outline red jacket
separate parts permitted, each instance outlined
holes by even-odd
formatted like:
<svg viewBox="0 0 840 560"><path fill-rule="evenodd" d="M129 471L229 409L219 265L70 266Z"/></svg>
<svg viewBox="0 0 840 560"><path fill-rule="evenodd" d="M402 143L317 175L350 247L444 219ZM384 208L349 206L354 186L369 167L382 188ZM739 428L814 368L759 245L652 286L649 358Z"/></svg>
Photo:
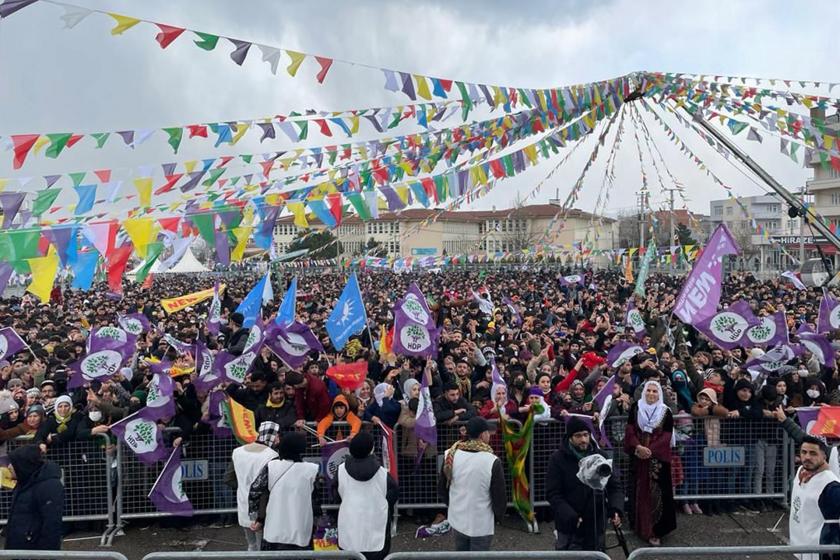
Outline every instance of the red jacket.
<svg viewBox="0 0 840 560"><path fill-rule="evenodd" d="M298 418L310 421L320 421L331 412L332 399L330 397L325 384L320 378L309 373L305 373L304 375L308 382L305 389L297 389L295 395L295 405Z"/></svg>

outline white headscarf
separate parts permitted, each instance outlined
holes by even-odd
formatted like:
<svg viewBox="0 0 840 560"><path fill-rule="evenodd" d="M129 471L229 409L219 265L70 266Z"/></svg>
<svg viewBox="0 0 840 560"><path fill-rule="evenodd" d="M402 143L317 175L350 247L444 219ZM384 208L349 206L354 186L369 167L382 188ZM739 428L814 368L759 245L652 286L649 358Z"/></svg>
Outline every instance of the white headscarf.
<svg viewBox="0 0 840 560"><path fill-rule="evenodd" d="M55 400L54 407L54 413L57 418L58 416L58 405L62 403L66 403L66 404L70 405L71 409L66 418L72 415L73 409L73 405L71 397L67 395L61 395Z"/></svg>
<svg viewBox="0 0 840 560"><path fill-rule="evenodd" d="M638 402L637 423L642 431L648 433L652 433L655 428L659 426L662 421L666 411L667 407L664 402L662 387L657 381L647 381L643 387L641 397ZM651 385L657 386L659 393L659 397L657 402L653 404L648 404L645 396L647 388Z"/></svg>
<svg viewBox="0 0 840 560"><path fill-rule="evenodd" d="M403 384L403 399L407 406L411 398L411 392L414 386L420 385L420 382L412 378L408 378Z"/></svg>
<svg viewBox="0 0 840 560"><path fill-rule="evenodd" d="M385 396L386 391L389 386L389 383L381 383L376 385L373 392L377 404L381 407L383 403Z"/></svg>

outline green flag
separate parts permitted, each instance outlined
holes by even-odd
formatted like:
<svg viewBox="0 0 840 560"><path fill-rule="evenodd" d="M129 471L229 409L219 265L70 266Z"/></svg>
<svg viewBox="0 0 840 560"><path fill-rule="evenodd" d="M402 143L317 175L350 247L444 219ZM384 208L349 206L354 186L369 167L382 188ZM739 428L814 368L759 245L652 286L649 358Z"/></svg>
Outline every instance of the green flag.
<svg viewBox="0 0 840 560"><path fill-rule="evenodd" d="M649 271L650 264L652 261L656 253L656 246L654 241L652 238L648 244L647 249L638 272L634 293L635 293L643 297L645 296L645 284Z"/></svg>
<svg viewBox="0 0 840 560"><path fill-rule="evenodd" d="M136 282L141 283L145 280L154 264L160 256L163 250L163 243L156 242L148 245L146 251L147 251L146 258L139 270L137 272L135 278Z"/></svg>
<svg viewBox="0 0 840 560"><path fill-rule="evenodd" d="M57 158L62 151L66 146L72 135L71 133L59 133L55 134L46 134L47 138L50 140L50 144L45 153L46 157L53 158L53 159Z"/></svg>
<svg viewBox="0 0 840 560"><path fill-rule="evenodd" d="M462 120L466 120L469 113L473 106L472 100L470 98L465 85L463 82L456 82L456 85L460 91L462 104Z"/></svg>
<svg viewBox="0 0 840 560"><path fill-rule="evenodd" d="M215 229L214 224L216 215L213 213L200 213L189 216L189 218L198 230L201 236L211 248L215 247Z"/></svg>
<svg viewBox="0 0 840 560"><path fill-rule="evenodd" d="M49 209L55 201L61 190L60 188L52 188L50 189L46 189L38 192L36 198L33 203L32 211L32 215L39 218L43 213Z"/></svg>
<svg viewBox="0 0 840 560"><path fill-rule="evenodd" d="M219 36L213 35L208 33L194 32L200 39L193 42L199 47L207 51L212 51L216 46L219 40Z"/></svg>
<svg viewBox="0 0 840 560"><path fill-rule="evenodd" d="M361 220L365 221L371 219L371 216L365 200L362 193L356 192L350 192L345 195L352 205Z"/></svg>
<svg viewBox="0 0 840 560"><path fill-rule="evenodd" d="M168 142L173 149L176 154L182 140L183 130L181 127L175 127L171 128L163 128L164 132L166 132L169 137Z"/></svg>
<svg viewBox="0 0 840 560"><path fill-rule="evenodd" d="M101 149L109 137L111 133L106 132L102 133L93 133L90 135L96 142L96 149Z"/></svg>

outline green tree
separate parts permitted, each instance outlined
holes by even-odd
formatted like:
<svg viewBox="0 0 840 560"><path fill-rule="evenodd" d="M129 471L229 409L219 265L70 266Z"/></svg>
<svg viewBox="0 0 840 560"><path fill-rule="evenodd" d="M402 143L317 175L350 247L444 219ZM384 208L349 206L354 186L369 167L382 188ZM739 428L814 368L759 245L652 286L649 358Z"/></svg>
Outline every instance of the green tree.
<svg viewBox="0 0 840 560"><path fill-rule="evenodd" d="M336 241L336 237L327 228L316 232L299 230L286 251L291 252L304 249L309 249L308 257L316 259L320 259L335 258L338 254L339 248L342 246Z"/></svg>
<svg viewBox="0 0 840 560"><path fill-rule="evenodd" d="M676 232L680 245L697 245L697 241L694 239L691 231L685 224L679 223L676 228Z"/></svg>

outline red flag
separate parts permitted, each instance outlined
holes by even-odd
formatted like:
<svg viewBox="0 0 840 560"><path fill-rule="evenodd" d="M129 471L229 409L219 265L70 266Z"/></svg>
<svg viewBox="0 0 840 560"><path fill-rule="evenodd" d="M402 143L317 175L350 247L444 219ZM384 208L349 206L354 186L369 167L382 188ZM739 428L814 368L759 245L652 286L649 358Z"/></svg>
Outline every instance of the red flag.
<svg viewBox="0 0 840 560"><path fill-rule="evenodd" d="M329 209L335 220L337 226L341 224L342 216L342 210L341 197L340 193L331 193L326 196L327 202L329 206Z"/></svg>
<svg viewBox="0 0 840 560"><path fill-rule="evenodd" d="M208 136L208 130L207 126L203 125L188 125L189 135L189 139L197 136L205 138L209 137Z"/></svg>
<svg viewBox="0 0 840 560"><path fill-rule="evenodd" d="M326 373L327 377L333 379L337 385L343 389L354 390L358 389L364 382L367 375L368 363L364 360L355 362L342 364L338 364L329 368Z"/></svg>
<svg viewBox="0 0 840 560"><path fill-rule="evenodd" d="M110 289L115 293L122 294L122 277L133 249L131 243L127 243L114 249L110 254L107 261L107 278Z"/></svg>
<svg viewBox="0 0 840 560"><path fill-rule="evenodd" d="M331 131L326 120L322 119L314 119L314 121L320 128L321 134L328 137L332 137Z"/></svg>
<svg viewBox="0 0 840 560"><path fill-rule="evenodd" d="M161 32L156 35L155 39L160 45L163 50L185 31L185 29L158 23L156 23Z"/></svg>
<svg viewBox="0 0 840 560"><path fill-rule="evenodd" d="M35 144L40 136L37 134L25 134L21 135L12 135L11 138L13 142L14 150L13 168L17 170L21 168L29 152Z"/></svg>
<svg viewBox="0 0 840 560"><path fill-rule="evenodd" d="M321 69L317 75L316 78L319 83L323 83L324 80L333 62L333 60L329 58L317 56L315 57L321 68Z"/></svg>
<svg viewBox="0 0 840 560"><path fill-rule="evenodd" d="M162 194L168 192L173 189L176 184L184 174L174 174L165 176L167 180L167 182L156 189L153 194L157 195Z"/></svg>
<svg viewBox="0 0 840 560"><path fill-rule="evenodd" d="M110 182L111 174L111 169L103 169L94 171L94 174L99 178L102 183L106 183Z"/></svg>
<svg viewBox="0 0 840 560"><path fill-rule="evenodd" d="M166 230L170 231L177 234L178 228L179 223L181 219L178 215L177 217L161 218L158 221L161 227Z"/></svg>
<svg viewBox="0 0 840 560"><path fill-rule="evenodd" d="M153 278L154 274L150 273L149 273L147 277L142 286L143 289L151 289L153 285Z"/></svg>
<svg viewBox="0 0 840 560"><path fill-rule="evenodd" d="M812 435L821 436L827 436L840 437L840 406L821 406L818 417L810 432Z"/></svg>
<svg viewBox="0 0 840 560"><path fill-rule="evenodd" d="M382 463L396 483L398 480L398 474L397 459L395 450L393 430L386 425L381 423L379 425L382 431Z"/></svg>

